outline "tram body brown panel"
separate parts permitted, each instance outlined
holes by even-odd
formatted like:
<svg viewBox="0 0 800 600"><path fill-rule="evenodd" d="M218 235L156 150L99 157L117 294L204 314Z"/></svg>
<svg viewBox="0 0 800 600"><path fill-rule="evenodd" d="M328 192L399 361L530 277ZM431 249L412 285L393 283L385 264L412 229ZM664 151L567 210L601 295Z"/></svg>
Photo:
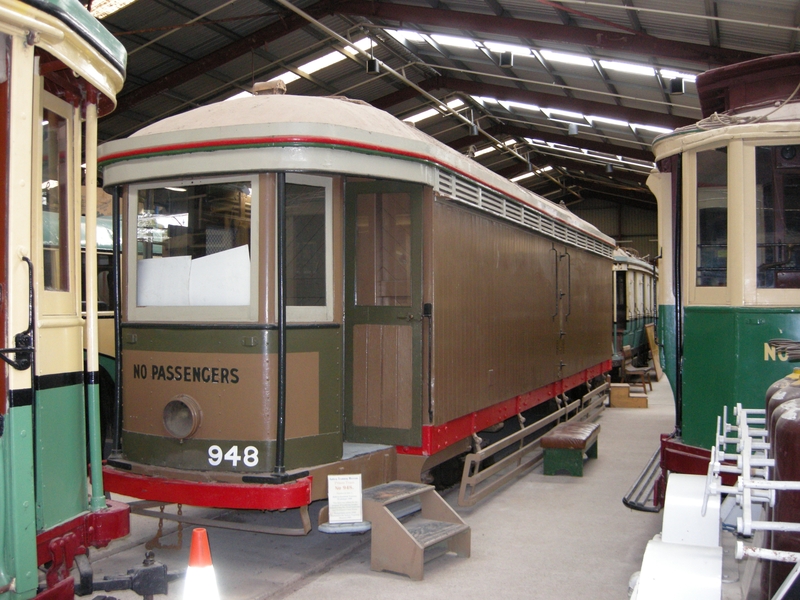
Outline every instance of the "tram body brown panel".
<svg viewBox="0 0 800 600"><path fill-rule="evenodd" d="M609 261L454 204L438 201L434 206L432 227L433 251L434 357L433 365L434 424L439 425L456 418L539 388L608 359L608 325L611 321L611 287L608 281ZM571 312L567 317L569 291L566 260L571 260ZM566 335L560 336L563 318ZM561 360L567 365L559 369ZM561 258L568 252L570 259Z"/></svg>

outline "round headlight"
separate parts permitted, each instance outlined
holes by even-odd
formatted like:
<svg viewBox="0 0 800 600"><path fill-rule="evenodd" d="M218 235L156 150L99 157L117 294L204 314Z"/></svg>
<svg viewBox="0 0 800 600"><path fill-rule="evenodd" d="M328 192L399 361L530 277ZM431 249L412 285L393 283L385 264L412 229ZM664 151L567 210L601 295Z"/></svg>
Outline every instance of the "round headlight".
<svg viewBox="0 0 800 600"><path fill-rule="evenodd" d="M194 435L199 427L202 417L202 412L199 405L196 400L186 395L178 395L165 406L163 413L163 423L169 434L178 439L185 439Z"/></svg>

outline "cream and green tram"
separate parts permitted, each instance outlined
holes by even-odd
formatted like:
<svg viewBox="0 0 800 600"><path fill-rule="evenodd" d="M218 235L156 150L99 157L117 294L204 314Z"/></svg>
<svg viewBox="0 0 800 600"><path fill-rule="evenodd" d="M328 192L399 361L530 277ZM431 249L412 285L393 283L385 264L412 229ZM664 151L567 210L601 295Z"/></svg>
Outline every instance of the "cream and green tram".
<svg viewBox="0 0 800 600"><path fill-rule="evenodd" d="M766 389L792 369L786 355L776 351L767 343L774 338L800 339L800 114L796 87L800 78L800 61L797 54L759 59L706 72L696 80L705 119L694 125L656 139L654 146L658 171L647 180L659 203L659 241L661 249L659 292L659 335L663 348L663 364L676 396L676 431L662 446L662 466L669 471L706 473L709 452L697 451L714 445L716 419L725 406L763 407Z"/></svg>
<svg viewBox="0 0 800 600"><path fill-rule="evenodd" d="M89 546L102 546L128 532L128 507L105 500L102 482L98 425L96 271L92 266L86 272L86 317L81 314L81 165L85 160L87 241L87 264L95 264L96 172L97 116L112 110L124 80L126 56L124 48L75 0L4 1L0 2L0 58L0 154L0 213L2 217L0 252L0 334L3 340L0 415L0 598L29 599L45 594L47 598L70 599L74 598L73 559L82 561ZM87 462L91 464L91 482L87 478ZM85 143L80 131L86 126Z"/></svg>

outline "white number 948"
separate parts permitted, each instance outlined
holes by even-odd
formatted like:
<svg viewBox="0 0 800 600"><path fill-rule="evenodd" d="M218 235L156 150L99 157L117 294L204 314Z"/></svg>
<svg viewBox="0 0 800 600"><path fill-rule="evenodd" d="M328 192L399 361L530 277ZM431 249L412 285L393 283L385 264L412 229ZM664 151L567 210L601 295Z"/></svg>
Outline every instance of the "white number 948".
<svg viewBox="0 0 800 600"><path fill-rule="evenodd" d="M211 466L219 466L223 460L230 462L232 467L236 467L241 462L247 467L251 468L257 466L259 461L258 454L258 449L254 446L246 446L242 454L239 453L239 446L235 445L225 451L218 445L211 445L208 450L208 461Z"/></svg>

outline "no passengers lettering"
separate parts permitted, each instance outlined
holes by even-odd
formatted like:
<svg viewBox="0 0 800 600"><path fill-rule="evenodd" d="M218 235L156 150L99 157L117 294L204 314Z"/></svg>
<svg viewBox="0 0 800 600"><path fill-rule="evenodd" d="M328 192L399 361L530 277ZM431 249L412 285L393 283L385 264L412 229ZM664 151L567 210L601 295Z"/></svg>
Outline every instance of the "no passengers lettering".
<svg viewBox="0 0 800 600"><path fill-rule="evenodd" d="M237 384L240 380L237 368L185 366L162 365L152 364L149 369L147 364L133 364L133 379L147 379L167 381L177 381L219 384Z"/></svg>

